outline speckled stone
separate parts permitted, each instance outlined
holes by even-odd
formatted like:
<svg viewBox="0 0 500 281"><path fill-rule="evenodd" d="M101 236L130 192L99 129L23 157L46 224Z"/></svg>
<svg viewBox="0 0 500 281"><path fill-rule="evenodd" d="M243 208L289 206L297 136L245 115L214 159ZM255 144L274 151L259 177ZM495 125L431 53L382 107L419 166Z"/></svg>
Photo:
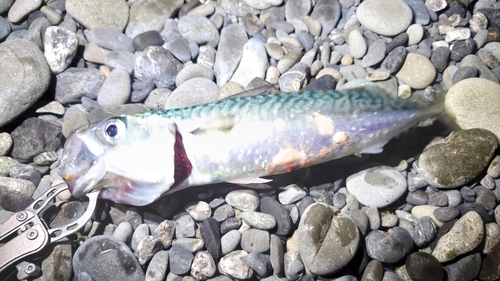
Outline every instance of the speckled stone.
<svg viewBox="0 0 500 281"><path fill-rule="evenodd" d="M405 60L400 70L396 73L396 77L406 84L415 89L423 89L431 84L434 80L436 76L436 70L433 64L429 59L422 55L411 53L407 55Z"/></svg>
<svg viewBox="0 0 500 281"><path fill-rule="evenodd" d="M481 129L471 129L457 132L447 137L443 143L437 144L429 147L422 152L419 159L419 170L421 174L427 182L434 186L442 188L452 188L463 185L476 177L487 168L489 163L494 156L494 152L498 146L498 142L495 136L488 131Z"/></svg>
<svg viewBox="0 0 500 281"><path fill-rule="evenodd" d="M487 79L479 78L470 78L453 85L447 93L445 97L445 108L447 112L462 129L481 128L491 131L500 139L500 114L497 110L497 104L500 104L500 85Z"/></svg>
<svg viewBox="0 0 500 281"><path fill-rule="evenodd" d="M437 258L439 262L443 263L452 260L458 256L473 250L481 243L484 235L484 229L483 222L480 215L477 212L469 211L459 219L447 233L440 238L432 253L433 256Z"/></svg>
<svg viewBox="0 0 500 281"><path fill-rule="evenodd" d="M407 29L411 22L413 17L411 8L401 0L367 0L360 4L357 10L356 15L359 22L368 29L381 35L390 36L397 35Z"/></svg>

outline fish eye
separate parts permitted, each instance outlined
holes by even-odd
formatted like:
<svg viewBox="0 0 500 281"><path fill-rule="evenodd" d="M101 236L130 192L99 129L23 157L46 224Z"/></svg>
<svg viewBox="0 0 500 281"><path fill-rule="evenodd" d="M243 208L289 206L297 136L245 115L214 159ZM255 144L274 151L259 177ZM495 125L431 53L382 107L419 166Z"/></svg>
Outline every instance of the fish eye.
<svg viewBox="0 0 500 281"><path fill-rule="evenodd" d="M115 118L114 118L105 122L104 126L102 127L103 133L104 138L108 141L112 141L118 138L124 134L126 130L126 128L125 124L122 120Z"/></svg>

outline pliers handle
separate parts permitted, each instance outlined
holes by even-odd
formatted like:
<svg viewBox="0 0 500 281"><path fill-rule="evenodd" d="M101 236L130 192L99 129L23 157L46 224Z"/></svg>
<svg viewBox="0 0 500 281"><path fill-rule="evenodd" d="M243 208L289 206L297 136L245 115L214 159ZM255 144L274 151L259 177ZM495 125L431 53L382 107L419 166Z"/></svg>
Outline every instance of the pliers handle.
<svg viewBox="0 0 500 281"><path fill-rule="evenodd" d="M68 225L54 229L50 229L43 219L37 215L60 193L68 188L67 183L61 183L51 188L45 192L24 210L14 214L2 224L0 226L0 272L15 263L30 255L40 251L46 246L76 232L85 225L92 215L96 207L99 192L93 192L86 194L89 198L88 208L82 216Z"/></svg>

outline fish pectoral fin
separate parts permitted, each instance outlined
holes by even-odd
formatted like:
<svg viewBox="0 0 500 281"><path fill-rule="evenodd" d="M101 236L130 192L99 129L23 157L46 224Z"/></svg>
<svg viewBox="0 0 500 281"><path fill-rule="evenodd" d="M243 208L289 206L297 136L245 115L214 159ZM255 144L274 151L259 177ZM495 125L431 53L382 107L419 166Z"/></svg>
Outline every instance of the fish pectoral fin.
<svg viewBox="0 0 500 281"><path fill-rule="evenodd" d="M382 142L384 143L379 143L370 147L367 148L360 152L360 154L378 154L382 152L383 151L383 147L385 146L387 142Z"/></svg>
<svg viewBox="0 0 500 281"><path fill-rule="evenodd" d="M236 179L225 181L227 182L235 184L244 184L261 183L267 183L272 181L272 179L254 178L238 178L240 179Z"/></svg>
<svg viewBox="0 0 500 281"><path fill-rule="evenodd" d="M226 115L228 116L222 116L218 118L210 120L202 124L197 128L191 131L190 133L194 135L198 135L207 133L212 132L221 132L226 133L228 132L234 127L235 123L235 117L231 115Z"/></svg>

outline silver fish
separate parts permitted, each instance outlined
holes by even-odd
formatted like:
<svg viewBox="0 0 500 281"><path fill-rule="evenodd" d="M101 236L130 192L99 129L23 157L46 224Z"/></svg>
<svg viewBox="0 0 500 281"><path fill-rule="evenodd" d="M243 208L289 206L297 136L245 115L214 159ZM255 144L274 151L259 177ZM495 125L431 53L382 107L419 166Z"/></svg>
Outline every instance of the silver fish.
<svg viewBox="0 0 500 281"><path fill-rule="evenodd" d="M74 196L80 197L85 193L95 189L101 189L101 197L117 202L141 206L148 204L165 194L190 186L222 182L260 182L262 176L281 174L352 154L380 152L384 144L397 135L427 118L440 113L441 106L426 106L380 93L363 90L340 91L326 90L320 91L270 94L236 98L185 108L165 110L113 117L78 130L68 137L61 162L60 175L67 181Z"/></svg>

